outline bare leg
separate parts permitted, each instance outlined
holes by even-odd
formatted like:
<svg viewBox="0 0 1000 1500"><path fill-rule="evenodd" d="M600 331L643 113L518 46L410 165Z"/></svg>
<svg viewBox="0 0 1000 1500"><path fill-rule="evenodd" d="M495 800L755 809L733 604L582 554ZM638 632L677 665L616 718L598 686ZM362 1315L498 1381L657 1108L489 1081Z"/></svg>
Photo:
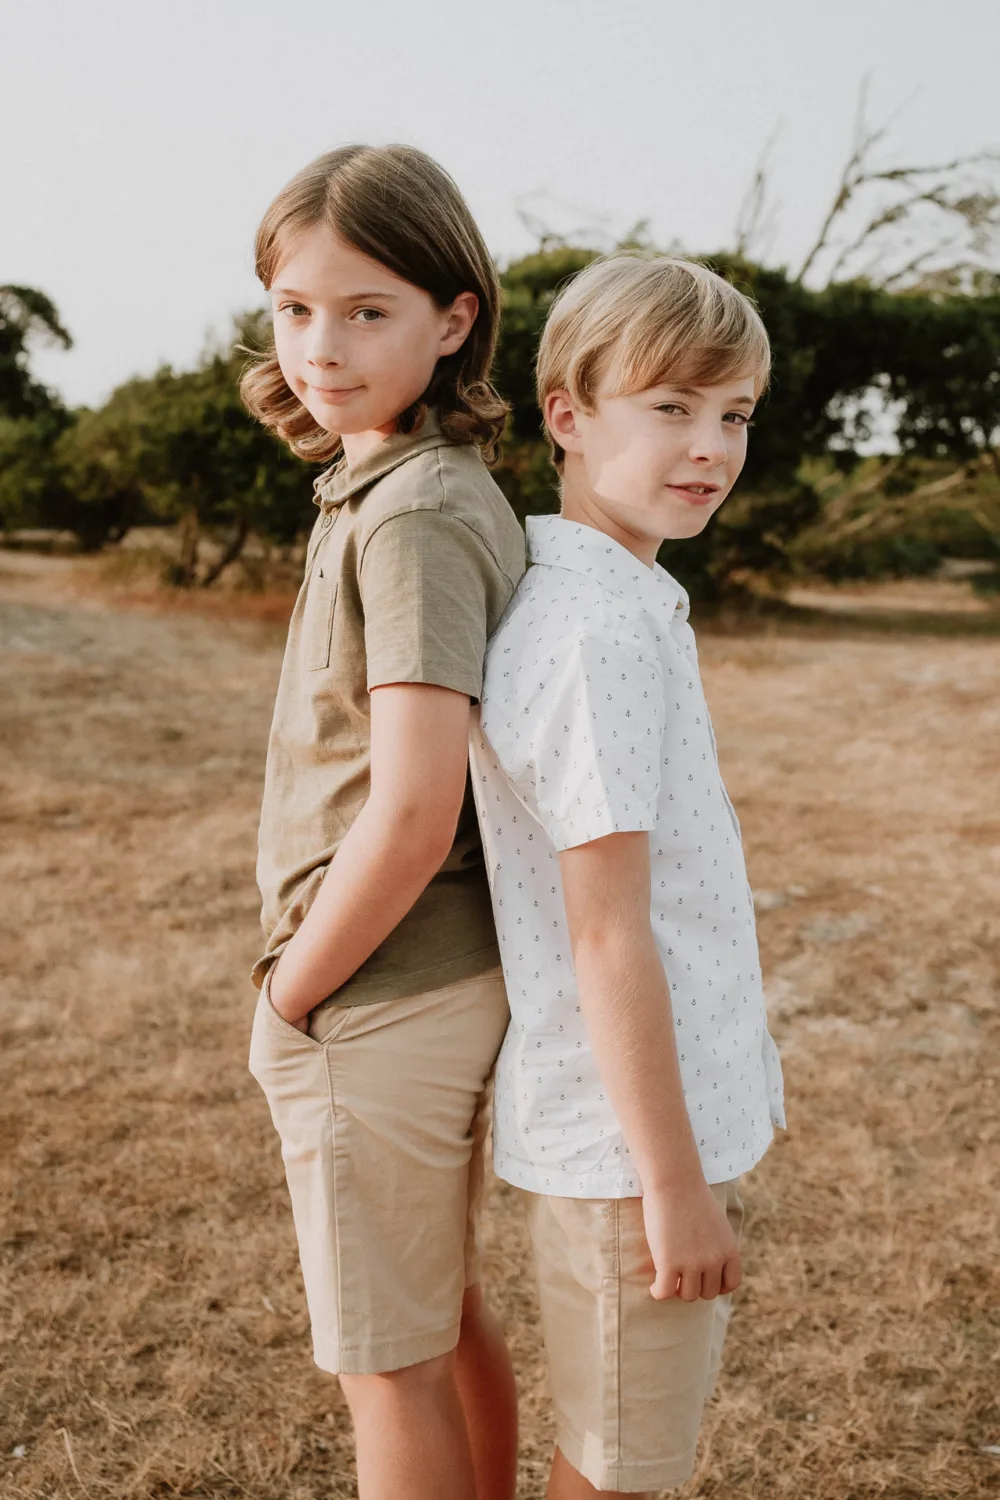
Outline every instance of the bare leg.
<svg viewBox="0 0 1000 1500"><path fill-rule="evenodd" d="M546 1500L593 1500L594 1496L601 1500L651 1500L651 1492L628 1494L597 1489L573 1468L557 1447L555 1453Z"/></svg>
<svg viewBox="0 0 1000 1500"><path fill-rule="evenodd" d="M472 1453L456 1380L455 1352L392 1372L372 1375L341 1375L340 1379L355 1425L359 1495L362 1500L477 1500Z"/></svg>
<svg viewBox="0 0 1000 1500"><path fill-rule="evenodd" d="M456 1353L456 1378L470 1442L476 1483L476 1500L514 1500L516 1488L518 1428L517 1393L511 1360L499 1324L486 1303L481 1286L467 1288L464 1299L460 1339Z"/></svg>

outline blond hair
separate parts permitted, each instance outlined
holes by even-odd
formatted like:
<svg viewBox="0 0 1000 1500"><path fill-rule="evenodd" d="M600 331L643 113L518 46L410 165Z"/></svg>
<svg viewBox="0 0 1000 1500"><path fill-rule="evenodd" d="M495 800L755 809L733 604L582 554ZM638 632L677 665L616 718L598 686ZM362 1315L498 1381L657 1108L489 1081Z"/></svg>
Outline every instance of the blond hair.
<svg viewBox="0 0 1000 1500"><path fill-rule="evenodd" d="M549 312L537 356L537 392L540 406L552 391L565 390L582 410L592 413L600 385L608 395L634 394L664 383L702 387L752 375L758 397L767 386L770 370L770 348L766 330L752 302L725 279L698 262L677 257L621 254L592 261L558 294ZM560 467L565 455L547 432L555 464Z"/></svg>
<svg viewBox="0 0 1000 1500"><path fill-rule="evenodd" d="M298 173L274 199L259 226L255 243L255 273L268 290L291 242L300 231L322 223L357 250L428 293L439 307L448 307L461 292L474 292L480 306L472 329L459 350L439 360L426 391L396 419L399 431L413 431L430 405L438 409L443 433L457 443L477 443L489 463L496 459L507 406L488 381L501 317L501 293L496 269L468 207L450 176L424 152L402 145L379 147L354 145L327 152ZM340 451L340 438L322 428L285 383L272 342L265 350L255 352L240 381L241 396L251 413L282 438L295 453L308 460L329 461Z"/></svg>

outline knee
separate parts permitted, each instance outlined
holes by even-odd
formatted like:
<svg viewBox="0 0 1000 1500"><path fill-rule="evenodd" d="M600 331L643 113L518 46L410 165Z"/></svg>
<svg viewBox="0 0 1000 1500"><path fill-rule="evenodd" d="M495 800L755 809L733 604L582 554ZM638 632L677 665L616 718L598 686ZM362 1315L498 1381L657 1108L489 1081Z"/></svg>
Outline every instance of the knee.
<svg viewBox="0 0 1000 1500"><path fill-rule="evenodd" d="M340 1374L339 1380L352 1414L372 1407L417 1399L426 1394L432 1395L455 1381L455 1352L451 1352L396 1370L372 1374Z"/></svg>

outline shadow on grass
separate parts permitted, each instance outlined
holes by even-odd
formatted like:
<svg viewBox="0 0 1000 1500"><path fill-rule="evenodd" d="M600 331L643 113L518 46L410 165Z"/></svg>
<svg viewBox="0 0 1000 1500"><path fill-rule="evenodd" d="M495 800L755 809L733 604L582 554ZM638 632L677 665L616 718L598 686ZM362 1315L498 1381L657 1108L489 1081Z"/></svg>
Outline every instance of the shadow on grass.
<svg viewBox="0 0 1000 1500"><path fill-rule="evenodd" d="M926 636L944 638L1000 638L1000 610L979 612L876 607L826 608L792 603L786 600L751 596L715 607L694 606L695 620L699 629L718 635L809 635L845 638L860 636Z"/></svg>

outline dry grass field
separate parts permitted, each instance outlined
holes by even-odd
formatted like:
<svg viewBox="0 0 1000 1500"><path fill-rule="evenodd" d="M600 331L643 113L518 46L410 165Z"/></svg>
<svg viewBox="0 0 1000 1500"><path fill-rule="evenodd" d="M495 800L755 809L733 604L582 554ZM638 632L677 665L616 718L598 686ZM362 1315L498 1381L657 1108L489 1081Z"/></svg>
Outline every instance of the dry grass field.
<svg viewBox="0 0 1000 1500"><path fill-rule="evenodd" d="M341 1500L354 1494L349 1426L333 1381L314 1370L277 1139L244 1063L254 996L246 977L258 943L253 864L256 815L286 601L171 608L102 589L81 562L0 553L2 680L0 788L0 1140L2 1352L0 1356L0 1492L5 1500ZM790 1128L747 1183L746 1281L731 1328L722 1388L706 1422L700 1469L683 1500L947 1500L1000 1494L1000 1166L997 1075L1000 1050L1000 632L940 631L933 607L920 634L873 627L849 618L702 635L702 656L727 779L743 821L773 1023L785 1059ZM489 1290L515 1351L523 1395L522 1500L541 1497L551 1439L534 1299L517 1212L498 1186L487 1218Z"/></svg>

